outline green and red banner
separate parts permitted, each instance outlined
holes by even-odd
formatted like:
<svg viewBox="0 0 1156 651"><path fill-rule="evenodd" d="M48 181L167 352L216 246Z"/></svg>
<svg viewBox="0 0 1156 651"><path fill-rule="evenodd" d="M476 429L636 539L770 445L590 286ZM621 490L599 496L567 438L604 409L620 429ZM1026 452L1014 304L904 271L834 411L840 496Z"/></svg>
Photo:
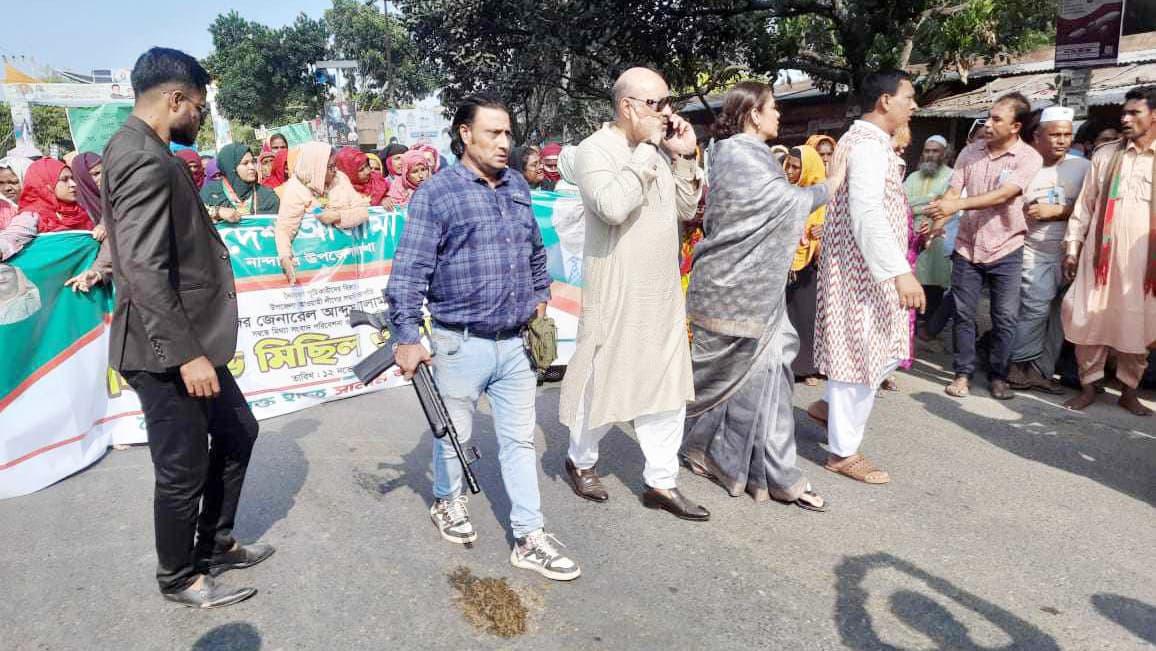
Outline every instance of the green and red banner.
<svg viewBox="0 0 1156 651"><path fill-rule="evenodd" d="M86 231L42 235L0 269L0 490L0 499L25 494L52 484L98 460L110 445L146 442L146 434L139 403L130 386L107 365L108 327L113 304L112 289L100 286L86 294L72 292L63 283L91 265L99 246ZM298 284L290 286L282 276L275 251L272 216L253 216L236 225L221 225L220 232L231 253L238 294L238 338L236 354L229 367L258 419L270 418L326 402L398 385L401 379L389 373L367 388L355 378L350 367L383 342L367 329L353 330L347 323L350 308L379 312L405 215L376 209L367 223L348 231L329 227L307 217L293 245L298 264ZM568 225L556 230L555 220L581 208L576 198L550 193L534 193L534 208L549 254L549 264L554 283L550 314L558 321L562 362L573 350L580 296L580 250L565 246Z"/></svg>

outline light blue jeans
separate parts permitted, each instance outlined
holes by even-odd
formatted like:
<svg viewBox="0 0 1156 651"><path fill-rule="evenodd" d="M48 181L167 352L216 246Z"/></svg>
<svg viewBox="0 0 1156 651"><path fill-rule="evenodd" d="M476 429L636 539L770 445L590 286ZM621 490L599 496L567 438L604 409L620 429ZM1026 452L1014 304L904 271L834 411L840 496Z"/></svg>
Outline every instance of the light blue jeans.
<svg viewBox="0 0 1156 651"><path fill-rule="evenodd" d="M495 341L434 327L431 336L434 375L463 447L471 436L473 416L479 397L485 392L490 404L498 445L502 479L511 504L510 523L514 536L520 538L543 527L534 441L536 382L520 337ZM441 499L450 499L460 494L462 489L462 471L449 440L436 439L433 451L434 496Z"/></svg>

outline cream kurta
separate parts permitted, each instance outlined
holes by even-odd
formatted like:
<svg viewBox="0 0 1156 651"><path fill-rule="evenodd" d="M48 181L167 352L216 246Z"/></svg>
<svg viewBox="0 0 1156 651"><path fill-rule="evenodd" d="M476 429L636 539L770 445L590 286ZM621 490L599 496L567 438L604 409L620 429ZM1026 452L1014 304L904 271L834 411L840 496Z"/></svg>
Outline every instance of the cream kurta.
<svg viewBox="0 0 1156 651"><path fill-rule="evenodd" d="M580 143L574 170L586 214L582 306L576 348L561 389L559 416L561 422L573 428L584 386L590 381L587 428L632 420L639 416L677 410L694 398L693 380L685 320L686 316L679 271L679 221L692 219L700 197L700 173L695 162L679 159L673 165L653 146L645 143L632 149L622 131L608 124Z"/></svg>
<svg viewBox="0 0 1156 651"><path fill-rule="evenodd" d="M1103 234L1112 241L1107 282L1102 286L1096 286L1094 262L1096 223L1103 217L1097 214L1112 158L1120 144L1103 145L1093 155L1092 164L1068 225L1065 240L1082 242L1078 273L1063 302L1062 319L1065 337L1076 344L1107 346L1124 353L1143 354L1156 339L1156 297L1145 295L1144 284L1148 255L1149 205L1152 195L1154 143L1142 154L1130 143L1121 163L1118 201L1112 222Z"/></svg>

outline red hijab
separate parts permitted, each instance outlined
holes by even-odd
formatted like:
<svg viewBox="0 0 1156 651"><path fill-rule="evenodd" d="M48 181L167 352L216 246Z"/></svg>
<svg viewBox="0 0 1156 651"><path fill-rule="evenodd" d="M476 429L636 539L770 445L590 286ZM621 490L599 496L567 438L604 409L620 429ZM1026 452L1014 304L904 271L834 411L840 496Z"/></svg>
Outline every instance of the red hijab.
<svg viewBox="0 0 1156 651"><path fill-rule="evenodd" d="M542 147L540 156L543 160L548 157L553 157L558 158L562 150L562 146L554 141ZM544 174L545 178L556 183L561 179L560 171L555 167L554 171L545 170Z"/></svg>
<svg viewBox="0 0 1156 651"><path fill-rule="evenodd" d="M195 184L199 189L203 186L205 179L205 170L203 162L199 154L194 149L180 149L175 155L187 163L193 163L196 167L190 170Z"/></svg>
<svg viewBox="0 0 1156 651"><path fill-rule="evenodd" d="M25 176L23 189L19 202L19 212L35 212L38 216L38 232L45 233L72 230L92 230L95 226L91 217L79 203L64 203L56 196L55 189L62 172L68 167L62 162L51 158L43 158L34 162L28 169Z"/></svg>
<svg viewBox="0 0 1156 651"><path fill-rule="evenodd" d="M287 148L276 153L273 160L270 175L260 182L262 185L271 189L276 189L288 181L288 159L289 151Z"/></svg>
<svg viewBox="0 0 1156 651"><path fill-rule="evenodd" d="M348 146L340 149L336 154L335 161L337 168L347 176L356 191L360 194L369 198L372 206L380 205L389 190L389 185L381 175L371 173L369 180L363 183L358 180L360 171L368 162L368 156L356 148Z"/></svg>

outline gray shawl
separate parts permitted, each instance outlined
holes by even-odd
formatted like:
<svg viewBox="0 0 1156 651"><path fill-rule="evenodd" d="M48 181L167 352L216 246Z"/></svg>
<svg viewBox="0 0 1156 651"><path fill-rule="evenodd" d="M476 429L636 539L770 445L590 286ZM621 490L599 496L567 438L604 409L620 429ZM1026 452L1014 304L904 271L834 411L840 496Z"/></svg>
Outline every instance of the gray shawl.
<svg viewBox="0 0 1156 651"><path fill-rule="evenodd" d="M825 183L803 188L790 184L766 142L751 135L739 134L714 144L710 160L708 194L704 223L704 237L695 247L688 296L688 314L695 325L720 334L760 339L785 314L785 291L788 272L808 215L828 200Z"/></svg>

